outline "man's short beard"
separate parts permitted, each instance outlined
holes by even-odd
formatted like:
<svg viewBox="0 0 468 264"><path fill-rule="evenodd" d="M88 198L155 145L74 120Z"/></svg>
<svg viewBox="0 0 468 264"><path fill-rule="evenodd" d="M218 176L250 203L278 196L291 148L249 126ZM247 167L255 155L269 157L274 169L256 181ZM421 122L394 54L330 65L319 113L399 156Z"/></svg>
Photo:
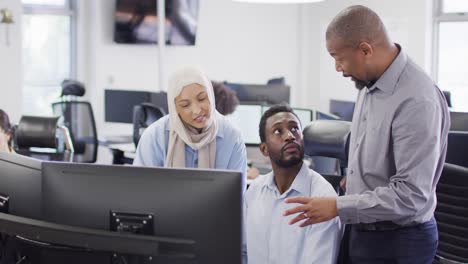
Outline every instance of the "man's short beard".
<svg viewBox="0 0 468 264"><path fill-rule="evenodd" d="M289 168L297 165L303 161L304 155L303 149L301 147L300 152L300 156L296 158L296 157L293 158L289 160L284 160L283 155L280 156L280 158L275 160L275 162L279 167L284 168Z"/></svg>
<svg viewBox="0 0 468 264"><path fill-rule="evenodd" d="M359 90L361 90L367 86L367 82L366 82L359 80L353 79L354 84L355 82L355 87Z"/></svg>
<svg viewBox="0 0 468 264"><path fill-rule="evenodd" d="M295 159L287 160L281 160L281 159L276 161L276 163L279 167L284 168L289 168L293 167L297 165L303 161L303 159L297 158L293 158Z"/></svg>

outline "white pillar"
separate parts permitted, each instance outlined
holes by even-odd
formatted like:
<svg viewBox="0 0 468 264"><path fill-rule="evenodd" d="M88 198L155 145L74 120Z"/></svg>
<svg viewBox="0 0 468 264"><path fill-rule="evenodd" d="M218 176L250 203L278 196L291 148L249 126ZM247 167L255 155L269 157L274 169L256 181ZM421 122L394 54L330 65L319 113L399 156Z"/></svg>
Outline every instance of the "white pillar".
<svg viewBox="0 0 468 264"><path fill-rule="evenodd" d="M159 26L158 29L158 46L159 50L158 63L158 68L159 74L158 78L159 82L159 91L166 91L166 81L164 68L165 40L165 0L156 0L158 9L157 7L158 12L157 14Z"/></svg>

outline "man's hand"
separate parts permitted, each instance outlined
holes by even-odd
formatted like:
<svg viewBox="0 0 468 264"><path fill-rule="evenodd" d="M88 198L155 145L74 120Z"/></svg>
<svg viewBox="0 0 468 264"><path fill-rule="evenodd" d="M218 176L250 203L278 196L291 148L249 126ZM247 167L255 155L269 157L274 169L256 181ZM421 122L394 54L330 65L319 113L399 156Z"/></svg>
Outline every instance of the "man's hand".
<svg viewBox="0 0 468 264"><path fill-rule="evenodd" d="M302 204L291 209L285 211L283 215L286 216L298 213L299 214L288 223L291 225L297 222L306 219L300 225L300 227L304 227L309 225L326 221L332 219L337 216L337 211L336 198L319 198L297 197L293 198L286 199L286 203L297 203Z"/></svg>

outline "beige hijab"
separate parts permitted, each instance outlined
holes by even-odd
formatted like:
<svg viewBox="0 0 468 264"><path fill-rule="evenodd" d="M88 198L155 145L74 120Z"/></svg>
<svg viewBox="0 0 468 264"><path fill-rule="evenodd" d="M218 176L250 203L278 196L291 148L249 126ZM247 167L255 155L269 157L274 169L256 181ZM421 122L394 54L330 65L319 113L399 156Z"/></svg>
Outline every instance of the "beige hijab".
<svg viewBox="0 0 468 264"><path fill-rule="evenodd" d="M218 131L217 112L215 109L215 101L213 89L211 82L206 77L201 70L191 66L187 66L176 71L169 79L169 85L167 93L168 102L169 120L170 131L168 149L165 165L167 167L175 167L182 168L186 167L185 160L185 145L189 146L193 149L198 151L198 168L214 168L216 149L216 136ZM183 123L176 110L175 98L179 95L184 87L194 83L199 84L205 88L207 93L210 104L210 116L206 125L200 133L195 129Z"/></svg>

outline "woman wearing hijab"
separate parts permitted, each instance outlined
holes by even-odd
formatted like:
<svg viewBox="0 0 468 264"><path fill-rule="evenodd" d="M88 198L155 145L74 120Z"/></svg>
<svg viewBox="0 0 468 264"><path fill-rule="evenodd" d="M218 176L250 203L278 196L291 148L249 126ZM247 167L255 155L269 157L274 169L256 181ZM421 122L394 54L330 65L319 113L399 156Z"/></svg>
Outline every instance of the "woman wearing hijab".
<svg viewBox="0 0 468 264"><path fill-rule="evenodd" d="M5 152L14 152L12 145L12 127L9 120L8 114L1 109L0 110L0 151Z"/></svg>
<svg viewBox="0 0 468 264"><path fill-rule="evenodd" d="M216 111L214 95L212 84L199 69L191 67L185 67L176 72L170 77L169 86L167 93L169 114L161 118L146 129L139 142L133 164L140 166L170 167L179 168L209 168L241 171L245 175L247 162L245 145L241 137L240 131L231 124L226 118Z"/></svg>

